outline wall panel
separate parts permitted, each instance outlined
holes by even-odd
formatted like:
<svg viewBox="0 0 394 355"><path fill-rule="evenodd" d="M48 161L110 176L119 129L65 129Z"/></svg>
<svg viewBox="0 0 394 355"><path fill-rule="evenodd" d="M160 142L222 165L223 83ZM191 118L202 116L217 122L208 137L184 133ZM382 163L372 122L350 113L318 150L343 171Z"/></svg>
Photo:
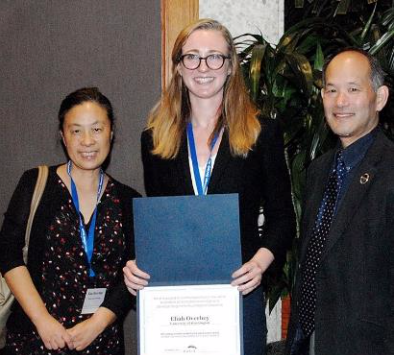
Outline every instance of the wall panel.
<svg viewBox="0 0 394 355"><path fill-rule="evenodd" d="M84 86L98 86L112 101L117 119L116 140L108 172L119 180L143 192L142 169L139 138L149 111L160 96L161 80L161 50L160 1L154 0L137 1L123 0L47 0L43 1L5 0L0 2L0 160L2 166L0 177L0 223L18 179L24 170L42 164L57 164L65 161L57 129L57 113L61 100L71 91ZM135 319L133 311L126 321L126 342L129 354L135 354Z"/></svg>
<svg viewBox="0 0 394 355"><path fill-rule="evenodd" d="M0 91L0 156L2 168L0 188L0 215L4 213L13 189L23 170L43 163L52 164L63 162L64 158L57 131L57 111L64 96L77 88L93 85L99 87L110 99L114 105L117 119L116 141L109 170L112 175L122 181L135 187L142 192L143 188L139 146L139 137L149 110L160 96L161 50L160 3L154 0L144 1L144 6L140 6L142 2L123 0L71 0L31 1L15 0L0 2L0 66L1 70Z"/></svg>

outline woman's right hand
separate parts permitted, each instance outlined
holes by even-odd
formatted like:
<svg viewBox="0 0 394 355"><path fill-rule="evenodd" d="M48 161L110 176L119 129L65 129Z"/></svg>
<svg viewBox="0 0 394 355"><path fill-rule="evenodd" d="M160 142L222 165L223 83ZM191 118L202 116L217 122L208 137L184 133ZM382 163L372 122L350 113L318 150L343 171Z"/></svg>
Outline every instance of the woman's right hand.
<svg viewBox="0 0 394 355"><path fill-rule="evenodd" d="M69 349L74 349L74 346L71 337L63 326L54 318L49 314L44 303L33 282L27 268L25 265L16 267L5 273L4 277L11 291L27 315L35 326L39 335L47 349L52 350L56 350L63 348L67 345Z"/></svg>
<svg viewBox="0 0 394 355"><path fill-rule="evenodd" d="M150 275L144 272L137 267L135 260L129 260L126 265L123 269L125 283L130 293L136 296L138 290L142 290L144 287L148 285L148 280L150 279Z"/></svg>
<svg viewBox="0 0 394 355"><path fill-rule="evenodd" d="M35 324L37 331L46 348L49 350L56 350L64 348L66 345L71 351L74 347L71 336L61 324L54 318L49 314L47 314L40 319L36 321Z"/></svg>

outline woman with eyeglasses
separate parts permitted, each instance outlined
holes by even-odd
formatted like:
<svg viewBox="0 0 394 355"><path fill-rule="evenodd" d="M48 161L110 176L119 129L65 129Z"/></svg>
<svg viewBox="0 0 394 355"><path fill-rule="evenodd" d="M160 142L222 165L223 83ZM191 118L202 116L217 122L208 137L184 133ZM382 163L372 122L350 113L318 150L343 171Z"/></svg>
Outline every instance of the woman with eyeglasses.
<svg viewBox="0 0 394 355"><path fill-rule="evenodd" d="M263 290L261 284L263 275L274 261L279 268L283 265L286 252L294 235L294 213L291 201L289 177L284 158L283 140L276 121L260 118L258 110L251 101L246 89L233 40L228 30L218 22L210 19L202 19L186 27L178 36L172 54L172 78L162 98L150 113L147 126L141 137L145 185L147 196L163 196L238 193L239 199L242 255L244 264L232 274L233 284L242 292L244 301L243 315L244 355L261 355L265 353L266 333ZM125 282L132 294L148 285L149 275L137 267L134 259L124 268ZM259 235L258 226L259 209L263 206L265 221L262 237ZM226 248L226 236L223 236L223 248Z"/></svg>

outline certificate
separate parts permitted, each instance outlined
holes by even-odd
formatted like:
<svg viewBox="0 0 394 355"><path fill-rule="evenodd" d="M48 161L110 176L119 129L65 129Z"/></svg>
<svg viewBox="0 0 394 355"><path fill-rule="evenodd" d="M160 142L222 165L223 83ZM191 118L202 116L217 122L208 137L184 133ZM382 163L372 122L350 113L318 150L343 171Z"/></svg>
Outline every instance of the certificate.
<svg viewBox="0 0 394 355"><path fill-rule="evenodd" d="M222 355L238 355L242 354L240 338L242 322L240 322L240 294L236 287L224 284L222 285L158 286L154 287L147 287L139 293L139 350L139 355L170 355L199 354Z"/></svg>
<svg viewBox="0 0 394 355"><path fill-rule="evenodd" d="M242 306L239 291L230 285L232 273L242 265L240 239L238 195L234 194L221 195L157 197L134 199L134 226L135 246L137 265L151 276L148 287L138 292L137 301L138 337L139 355L173 355L184 354L242 355Z"/></svg>

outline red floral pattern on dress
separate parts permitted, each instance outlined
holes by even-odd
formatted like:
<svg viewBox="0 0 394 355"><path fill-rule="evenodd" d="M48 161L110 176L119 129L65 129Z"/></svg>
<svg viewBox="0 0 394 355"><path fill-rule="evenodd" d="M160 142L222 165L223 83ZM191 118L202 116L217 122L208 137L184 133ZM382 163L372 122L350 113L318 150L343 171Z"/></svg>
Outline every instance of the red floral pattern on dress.
<svg viewBox="0 0 394 355"><path fill-rule="evenodd" d="M122 229L122 213L119 199L116 194L113 182L109 181L102 197L98 205L92 266L96 275L93 279L89 277L89 267L80 237L78 216L70 195L64 183L59 179L58 183L65 195L64 203L51 221L46 238L42 268L42 289L40 293L49 313L68 329L92 315L81 315L84 298L88 288L105 288L109 289L115 285L125 263L123 259L125 248L125 240ZM85 355L118 355L124 346L120 343L122 338L121 330L118 322L110 326L83 351L78 352L72 351L67 348L55 351L46 349L37 333L33 331L31 334L7 333L7 351L12 354L31 355L69 355L74 354Z"/></svg>

